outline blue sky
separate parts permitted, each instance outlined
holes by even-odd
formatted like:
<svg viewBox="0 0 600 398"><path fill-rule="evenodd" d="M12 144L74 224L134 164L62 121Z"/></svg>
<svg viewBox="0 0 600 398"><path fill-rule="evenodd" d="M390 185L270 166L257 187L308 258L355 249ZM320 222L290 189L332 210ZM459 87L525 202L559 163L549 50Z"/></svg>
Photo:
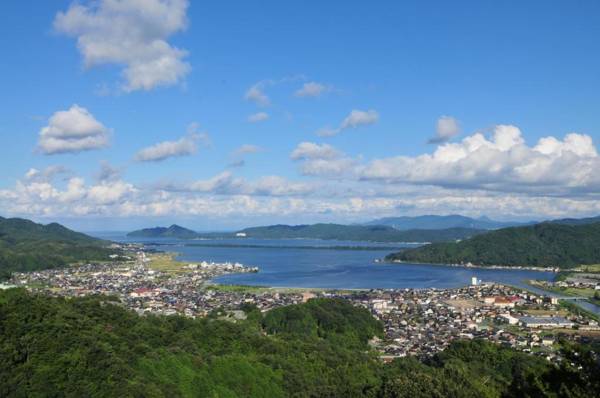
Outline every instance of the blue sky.
<svg viewBox="0 0 600 398"><path fill-rule="evenodd" d="M600 4L595 1L519 1L341 2L222 1L203 4L181 0L104 0L96 2L51 1L34 3L7 1L0 16L0 45L4 54L0 75L4 94L0 98L0 151L1 155L0 214L46 221L57 220L81 229L117 229L175 221L200 229L221 229L275 222L299 223L317 221L354 222L380 216L457 213L514 219L600 214L597 198L600 182L593 171L600 166L596 150L599 137L600 73ZM268 119L249 123L250 115L267 114ZM252 87L270 103L261 105L259 96L248 95ZM102 165L113 174L100 177ZM306 85L305 96L296 93ZM325 127L331 134L318 135Z"/></svg>

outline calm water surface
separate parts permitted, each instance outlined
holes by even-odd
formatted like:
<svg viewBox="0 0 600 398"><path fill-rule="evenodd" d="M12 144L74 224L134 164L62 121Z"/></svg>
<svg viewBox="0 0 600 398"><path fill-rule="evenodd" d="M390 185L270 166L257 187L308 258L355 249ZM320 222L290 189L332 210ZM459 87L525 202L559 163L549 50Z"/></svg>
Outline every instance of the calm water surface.
<svg viewBox="0 0 600 398"><path fill-rule="evenodd" d="M404 245L367 242L330 241L303 239L250 239L190 240L126 238L122 235L96 234L107 239L150 244L154 242L158 244L157 249L179 253L179 259L190 262L209 261L221 262L230 261L261 268L259 273L226 275L215 279L217 283L283 287L352 288L452 288L468 285L473 275L484 281L497 282L525 287L524 281L531 279L551 280L555 274L548 272L513 270L499 270L466 268L432 265L408 264L379 264L374 262ZM362 247L370 250L344 250L331 247ZM216 247L216 245L239 245L263 247Z"/></svg>

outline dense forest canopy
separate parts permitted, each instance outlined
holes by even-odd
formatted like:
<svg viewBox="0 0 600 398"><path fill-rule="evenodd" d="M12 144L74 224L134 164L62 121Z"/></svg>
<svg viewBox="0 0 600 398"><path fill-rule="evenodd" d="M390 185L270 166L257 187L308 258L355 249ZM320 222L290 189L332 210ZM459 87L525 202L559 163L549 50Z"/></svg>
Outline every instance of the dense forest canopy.
<svg viewBox="0 0 600 398"><path fill-rule="evenodd" d="M542 223L530 226L506 228L482 234L460 242L446 243L437 243L403 251L389 255L386 259L392 261L397 260L401 261L427 263L464 264L469 262L478 265L530 266L541 267L551 267L572 268L582 264L600 264L600 223L567 224L563 223Z"/></svg>
<svg viewBox="0 0 600 398"><path fill-rule="evenodd" d="M385 366L368 347L367 340L381 331L381 325L366 311L341 300L320 299L278 309L263 316L253 305L244 305L248 318L236 323L220 320L217 312L203 319L191 319L178 316L140 316L111 303L108 297L92 297L68 299L33 295L21 289L0 291L0 396L13 397L25 396L218 397L592 397L600 391L600 368L587 347L575 346L565 353L568 359L559 368L543 359L481 341L463 341L454 343L444 352L425 362L403 357Z"/></svg>
<svg viewBox="0 0 600 398"><path fill-rule="evenodd" d="M117 252L107 248L109 243L69 229L59 224L55 223L44 225L35 223L29 220L17 218L0 218L0 277L4 276L13 271L28 271L65 266L73 262L99 260L108 260L110 255Z"/></svg>

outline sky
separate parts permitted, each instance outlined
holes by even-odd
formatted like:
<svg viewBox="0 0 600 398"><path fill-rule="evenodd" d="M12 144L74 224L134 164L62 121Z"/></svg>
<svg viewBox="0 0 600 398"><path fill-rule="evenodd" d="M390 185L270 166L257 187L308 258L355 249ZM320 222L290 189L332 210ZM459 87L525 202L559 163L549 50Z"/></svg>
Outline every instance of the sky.
<svg viewBox="0 0 600 398"><path fill-rule="evenodd" d="M433 214L460 214L504 220L523 220L600 215L600 115L600 3L596 1L325 1L243 1L131 0L57 1L6 1L0 7L0 84L0 215L24 217L41 222L57 221L82 231L121 230L176 223L202 231L236 229L253 225L322 222L354 223L389 216Z"/></svg>

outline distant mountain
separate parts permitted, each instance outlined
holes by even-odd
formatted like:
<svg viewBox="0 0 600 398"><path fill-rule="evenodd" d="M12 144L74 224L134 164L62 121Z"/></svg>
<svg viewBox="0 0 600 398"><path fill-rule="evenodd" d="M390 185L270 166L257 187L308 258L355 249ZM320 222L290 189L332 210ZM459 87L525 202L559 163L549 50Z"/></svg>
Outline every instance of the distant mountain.
<svg viewBox="0 0 600 398"><path fill-rule="evenodd" d="M596 223L600 222L600 215L595 217L583 218L579 219L573 218L557 219L549 221L549 222L558 224L571 225L582 225Z"/></svg>
<svg viewBox="0 0 600 398"><path fill-rule="evenodd" d="M114 254L116 250L108 249L109 242L94 238L82 233L76 232L56 223L45 225L35 223L29 220L18 218L6 218L0 217L0 276L13 271L26 271L64 266L74 262L84 261L107 260L110 254Z"/></svg>
<svg viewBox="0 0 600 398"><path fill-rule="evenodd" d="M311 225L277 225L253 227L230 233L200 233L175 225L168 227L157 227L138 230L128 233L127 237L192 239L199 238L230 238L243 237L263 239L293 239L297 238L314 239L387 242L417 242L421 243L451 241L467 238L486 231L468 228L454 228L430 230L412 230L400 231L391 227L378 225L374 226L331 224L315 224Z"/></svg>
<svg viewBox="0 0 600 398"><path fill-rule="evenodd" d="M530 223L507 222L503 222L492 220L486 217L476 219L460 215L449 215L445 216L435 215L425 215L413 217L406 216L398 217L390 217L378 219L366 223L363 225L384 225L389 226L398 230L423 229L428 229L433 230L437 229L460 228L465 228L485 230L490 230L508 227L525 225Z"/></svg>
<svg viewBox="0 0 600 398"><path fill-rule="evenodd" d="M244 233L246 237L272 239L287 238L301 238L335 240L369 241L388 242L432 242L451 241L470 237L485 231L467 228L454 228L435 230L423 230L425 229L400 231L389 226L376 225L372 226L329 224L315 224L311 225L275 225L242 229L239 233Z"/></svg>
<svg viewBox="0 0 600 398"><path fill-rule="evenodd" d="M579 265L596 264L600 263L600 222L594 223L583 223L579 225L571 225L567 223L545 222L530 226L506 228L489 232L455 243L437 243L403 251L386 256L386 260L427 263L464 264L469 263L485 266L493 265L551 267L572 268Z"/></svg>
<svg viewBox="0 0 600 398"><path fill-rule="evenodd" d="M131 232L126 235L129 237L137 237L160 238L164 238L166 237L171 238L188 239L192 239L197 237L200 235L198 233L189 229L174 224L169 227L157 227L138 230Z"/></svg>

